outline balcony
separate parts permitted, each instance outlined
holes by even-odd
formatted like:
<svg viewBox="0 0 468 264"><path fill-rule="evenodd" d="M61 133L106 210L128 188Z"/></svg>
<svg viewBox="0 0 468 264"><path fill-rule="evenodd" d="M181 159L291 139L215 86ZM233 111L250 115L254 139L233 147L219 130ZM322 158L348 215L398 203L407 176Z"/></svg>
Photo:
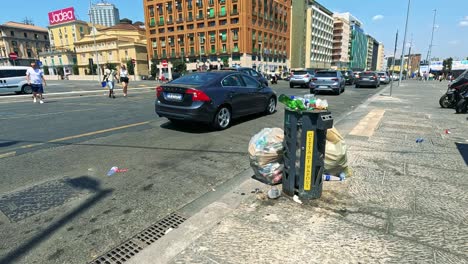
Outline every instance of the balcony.
<svg viewBox="0 0 468 264"><path fill-rule="evenodd" d="M208 19L212 19L216 17L214 13L212 14L208 14L207 17Z"/></svg>
<svg viewBox="0 0 468 264"><path fill-rule="evenodd" d="M167 20L167 25L171 25L175 23L174 22L173 20Z"/></svg>
<svg viewBox="0 0 468 264"><path fill-rule="evenodd" d="M185 20L188 22L192 22L193 21L193 17L189 17Z"/></svg>
<svg viewBox="0 0 468 264"><path fill-rule="evenodd" d="M176 43L172 42L168 44L172 47L176 46L175 45L175 44Z"/></svg>
<svg viewBox="0 0 468 264"><path fill-rule="evenodd" d="M233 40L237 41L239 39L238 35L234 35L233 38Z"/></svg>
<svg viewBox="0 0 468 264"><path fill-rule="evenodd" d="M177 23L179 24L184 22L184 19L183 18L179 18L178 20L177 18Z"/></svg>
<svg viewBox="0 0 468 264"><path fill-rule="evenodd" d="M194 40L190 40L189 43L190 45L194 45L195 41L194 43Z"/></svg>
<svg viewBox="0 0 468 264"><path fill-rule="evenodd" d="M164 21L159 21L158 24L159 26L163 26L164 25Z"/></svg>
<svg viewBox="0 0 468 264"><path fill-rule="evenodd" d="M195 19L199 20L203 20L204 18L204 16L202 15L197 15L197 18Z"/></svg>
<svg viewBox="0 0 468 264"><path fill-rule="evenodd" d="M210 53L212 54L216 54L216 50L211 50Z"/></svg>
<svg viewBox="0 0 468 264"><path fill-rule="evenodd" d="M221 54L226 54L227 52L227 50L225 49L220 49L219 52Z"/></svg>
<svg viewBox="0 0 468 264"><path fill-rule="evenodd" d="M213 6L214 4L214 0L209 0L208 2L209 6Z"/></svg>
<svg viewBox="0 0 468 264"><path fill-rule="evenodd" d="M188 5L187 8L188 10L192 10L193 8L193 6L192 5Z"/></svg>
<svg viewBox="0 0 468 264"><path fill-rule="evenodd" d="M225 17L227 15L226 12L227 11L223 11L219 12L218 16L221 17Z"/></svg>
<svg viewBox="0 0 468 264"><path fill-rule="evenodd" d="M239 13L237 9L233 9L230 13L232 15L238 15Z"/></svg>
<svg viewBox="0 0 468 264"><path fill-rule="evenodd" d="M210 43L215 43L216 39L215 41L215 38L210 38Z"/></svg>

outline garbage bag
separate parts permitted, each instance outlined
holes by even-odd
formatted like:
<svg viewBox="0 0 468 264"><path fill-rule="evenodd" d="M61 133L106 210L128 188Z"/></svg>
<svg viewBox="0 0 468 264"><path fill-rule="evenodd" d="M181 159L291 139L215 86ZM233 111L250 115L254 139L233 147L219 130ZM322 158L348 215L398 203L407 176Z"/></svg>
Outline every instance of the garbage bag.
<svg viewBox="0 0 468 264"><path fill-rule="evenodd" d="M283 147L284 131L280 128L265 128L251 138L248 149L250 164L255 174L256 178L266 183L273 184L280 183L282 178L283 170Z"/></svg>
<svg viewBox="0 0 468 264"><path fill-rule="evenodd" d="M333 175L337 175L342 172L348 172L347 151L347 146L343 138L336 128L332 128L327 130L326 142L325 153L325 172Z"/></svg>

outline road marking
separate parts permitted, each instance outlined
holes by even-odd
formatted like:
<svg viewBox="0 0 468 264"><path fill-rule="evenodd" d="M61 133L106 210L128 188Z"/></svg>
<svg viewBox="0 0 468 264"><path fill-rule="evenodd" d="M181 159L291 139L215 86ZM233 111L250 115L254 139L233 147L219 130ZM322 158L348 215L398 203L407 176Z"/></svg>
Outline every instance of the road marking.
<svg viewBox="0 0 468 264"><path fill-rule="evenodd" d="M1 154L0 155L0 159L14 156L16 155L16 151L11 151L13 152L9 152Z"/></svg>
<svg viewBox="0 0 468 264"><path fill-rule="evenodd" d="M98 89L100 90L80 91L61 92L51 93L44 93L45 96L54 95L58 95L77 94L96 93L100 93L109 91L106 89L105 89ZM0 97L0 101L1 99L16 98L21 98L25 97L27 98L31 98L32 95L28 94L24 95L12 95L4 96ZM127 88L131 91L132 90L138 90L153 89L156 87L144 86L146 87L134 88ZM120 88L118 89L114 89L114 91L120 91L124 90Z"/></svg>
<svg viewBox="0 0 468 264"><path fill-rule="evenodd" d="M374 134L375 130L378 126L386 110L382 109L375 109L371 111L352 129L352 131L348 134L358 136L365 136L370 137Z"/></svg>
<svg viewBox="0 0 468 264"><path fill-rule="evenodd" d="M31 148L47 144L48 143L55 143L72 139L80 138L88 136L101 134L104 133L123 129L149 124L149 120L144 122L136 123L107 129L90 132L72 136L55 139L42 143L37 143L25 145L12 150L11 152L8 152L0 154L0 158L10 157L16 155L16 150Z"/></svg>
<svg viewBox="0 0 468 264"><path fill-rule="evenodd" d="M11 117L4 118L0 118L0 120L17 119L19 118L30 117L34 118L38 116L44 116L60 114L75 112L78 112L95 110L98 108L91 108L89 109L81 109L66 111L49 113L39 114L33 114L35 115L27 114L16 114L15 116Z"/></svg>

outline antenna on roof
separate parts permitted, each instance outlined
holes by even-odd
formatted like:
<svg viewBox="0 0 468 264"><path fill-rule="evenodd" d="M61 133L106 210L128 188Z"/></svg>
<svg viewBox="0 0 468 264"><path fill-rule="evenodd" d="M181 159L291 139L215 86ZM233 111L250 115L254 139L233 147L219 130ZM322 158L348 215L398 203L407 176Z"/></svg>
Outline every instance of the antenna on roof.
<svg viewBox="0 0 468 264"><path fill-rule="evenodd" d="M27 25L34 25L33 20L27 17L25 17L22 22Z"/></svg>

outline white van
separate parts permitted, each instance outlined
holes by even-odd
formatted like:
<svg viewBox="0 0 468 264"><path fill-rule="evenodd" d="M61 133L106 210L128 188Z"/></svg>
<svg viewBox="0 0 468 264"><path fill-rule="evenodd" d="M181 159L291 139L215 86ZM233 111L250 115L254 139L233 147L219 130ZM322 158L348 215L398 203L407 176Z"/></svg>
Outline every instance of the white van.
<svg viewBox="0 0 468 264"><path fill-rule="evenodd" d="M26 72L29 67L25 66L0 66L0 93L14 93L21 94L19 93L32 94L32 87L27 84L26 77Z"/></svg>

